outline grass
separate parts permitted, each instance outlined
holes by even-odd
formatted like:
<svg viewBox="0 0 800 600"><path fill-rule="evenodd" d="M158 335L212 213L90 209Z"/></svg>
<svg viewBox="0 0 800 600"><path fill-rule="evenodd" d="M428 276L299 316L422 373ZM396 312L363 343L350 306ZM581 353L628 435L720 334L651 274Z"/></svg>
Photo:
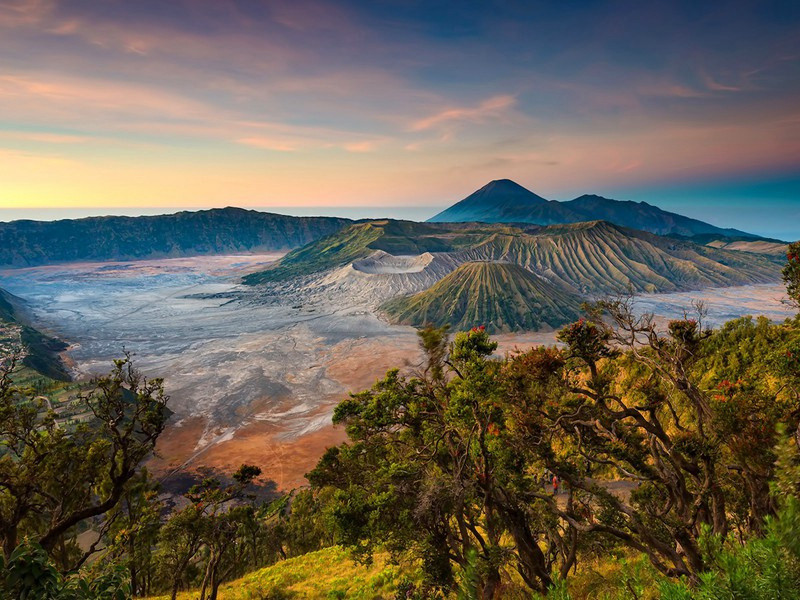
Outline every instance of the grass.
<svg viewBox="0 0 800 600"><path fill-rule="evenodd" d="M278 600L291 599L330 600L344 598L355 600L373 600L394 598L397 583L407 574L407 570L389 563L387 555L377 555L372 565L362 565L354 562L347 551L340 547L333 547L283 561L249 574L244 577L221 586L218 600ZM179 593L178 600L194 600L199 597L199 591ZM163 596L152 600L165 600L170 596Z"/></svg>

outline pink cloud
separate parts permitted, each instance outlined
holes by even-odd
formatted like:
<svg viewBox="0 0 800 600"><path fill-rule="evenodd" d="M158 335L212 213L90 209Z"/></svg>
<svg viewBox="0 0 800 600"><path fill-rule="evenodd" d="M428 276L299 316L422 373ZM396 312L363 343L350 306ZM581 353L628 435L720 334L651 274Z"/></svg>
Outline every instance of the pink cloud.
<svg viewBox="0 0 800 600"><path fill-rule="evenodd" d="M293 152L297 150L299 146L290 142L264 137L246 137L234 140L236 143L261 149L263 149L284 152Z"/></svg>
<svg viewBox="0 0 800 600"><path fill-rule="evenodd" d="M55 0L0 0L0 27L11 27L35 25L41 22L50 15L55 7Z"/></svg>
<svg viewBox="0 0 800 600"><path fill-rule="evenodd" d="M411 124L410 130L416 132L429 130L444 124L455 122L467 122L480 123L490 119L502 118L516 103L516 98L511 95L499 95L490 98L473 107L465 107L447 108L427 117L417 120Z"/></svg>

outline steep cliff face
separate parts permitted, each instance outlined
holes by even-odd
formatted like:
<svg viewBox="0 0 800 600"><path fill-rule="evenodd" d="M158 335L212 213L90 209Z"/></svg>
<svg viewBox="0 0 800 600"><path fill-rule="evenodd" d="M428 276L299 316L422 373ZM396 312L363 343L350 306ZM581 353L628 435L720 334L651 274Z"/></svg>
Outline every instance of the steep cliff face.
<svg viewBox="0 0 800 600"><path fill-rule="evenodd" d="M67 345L59 339L46 335L29 325L20 309L24 301L0 288L0 359L12 351L21 350L23 355L22 364L47 377L58 380L67 381L71 379L61 359L59 353L66 349Z"/></svg>

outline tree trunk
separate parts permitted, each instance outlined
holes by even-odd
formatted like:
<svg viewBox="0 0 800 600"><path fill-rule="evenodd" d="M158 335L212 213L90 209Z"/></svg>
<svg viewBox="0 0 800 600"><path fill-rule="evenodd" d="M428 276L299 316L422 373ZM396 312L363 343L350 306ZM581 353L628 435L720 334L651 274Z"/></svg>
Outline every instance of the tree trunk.
<svg viewBox="0 0 800 600"><path fill-rule="evenodd" d="M16 525L8 526L3 533L3 551L7 562L8 560L18 544L18 530Z"/></svg>
<svg viewBox="0 0 800 600"><path fill-rule="evenodd" d="M516 545L519 561L518 570L526 585L535 592L545 592L552 584L552 579L546 565L545 557L530 530L524 513L517 509L504 509L507 520L507 525Z"/></svg>
<svg viewBox="0 0 800 600"><path fill-rule="evenodd" d="M221 583L220 577L213 576L212 582L211 593L208 600L217 600L217 596L219 587Z"/></svg>
<svg viewBox="0 0 800 600"><path fill-rule="evenodd" d="M486 580L482 588L481 595L481 600L493 600L498 590L500 582L500 575L498 569L494 567L492 567L487 575Z"/></svg>

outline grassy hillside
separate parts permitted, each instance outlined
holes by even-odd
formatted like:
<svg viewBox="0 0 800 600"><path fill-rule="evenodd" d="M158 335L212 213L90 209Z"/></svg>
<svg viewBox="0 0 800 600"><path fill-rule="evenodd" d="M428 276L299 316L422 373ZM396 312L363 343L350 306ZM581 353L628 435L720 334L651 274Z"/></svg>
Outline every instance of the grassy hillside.
<svg viewBox="0 0 800 600"><path fill-rule="evenodd" d="M273 267L267 270L247 276L244 281L250 285L271 281L279 281L343 266L355 260L366 257L376 250L382 250L394 255L413 255L425 252L448 252L469 246L488 237L493 232L508 228L485 226L476 228L462 225L435 225L388 219L355 224L337 233L290 252Z"/></svg>
<svg viewBox="0 0 800 600"><path fill-rule="evenodd" d="M394 598L397 584L404 578L404 572L399 566L388 564L385 555L376 556L374 562L368 566L355 563L346 551L339 547L333 547L286 560L251 573L240 579L221 586L218 600L294 599L323 600L338 599L373 600ZM199 596L198 591L179 593L178 600L194 600ZM166 600L170 596L163 596L156 600Z"/></svg>
<svg viewBox="0 0 800 600"><path fill-rule="evenodd" d="M235 208L226 208L192 212L186 211L168 215L133 217L102 217L46 222L23 220L0 224L0 265L29 266L60 262L91 260L103 261L199 255L232 252L286 250L298 247L335 232L353 222L349 219L326 217L295 217Z"/></svg>
<svg viewBox="0 0 800 600"><path fill-rule="evenodd" d="M779 280L780 267L772 258L763 255L718 249L635 230L627 229L602 221L550 226L532 233L498 234L462 254L466 260L505 261L520 265L536 273L542 273L573 288L577 293L590 294L624 292L631 288L638 292L662 292L770 282Z"/></svg>
<svg viewBox="0 0 800 600"><path fill-rule="evenodd" d="M483 325L491 332L502 332L524 330L538 330L548 326L554 328L577 319L580 314L581 298L543 280L527 270L514 264L502 263L474 262L463 265L424 292L408 297L393 299L381 307L392 319L404 324L423 326L428 323L438 326L447 324L456 331Z"/></svg>

